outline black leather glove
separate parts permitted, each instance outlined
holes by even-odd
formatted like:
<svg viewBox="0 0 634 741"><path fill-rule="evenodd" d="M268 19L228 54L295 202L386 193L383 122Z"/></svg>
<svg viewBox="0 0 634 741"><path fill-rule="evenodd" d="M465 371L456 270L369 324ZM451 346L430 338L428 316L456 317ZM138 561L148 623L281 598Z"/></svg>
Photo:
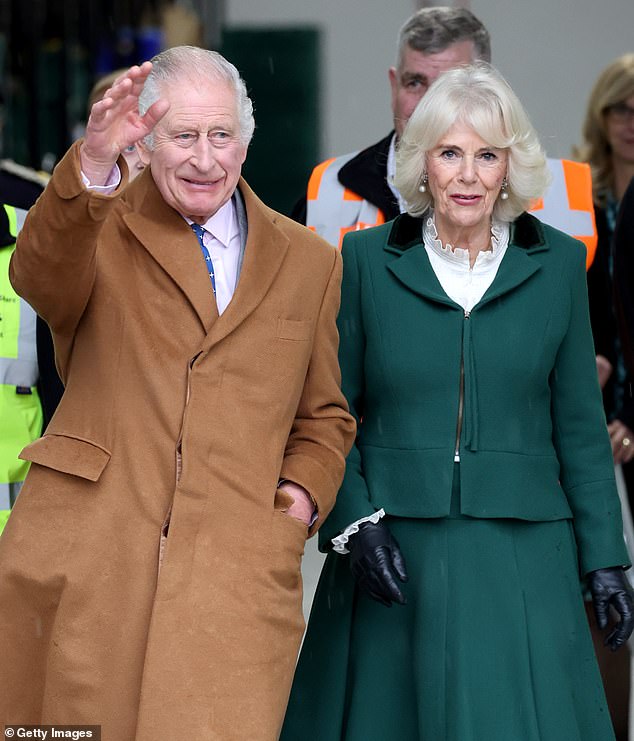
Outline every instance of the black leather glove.
<svg viewBox="0 0 634 741"><path fill-rule="evenodd" d="M604 644L609 646L612 651L616 651L619 647L626 643L634 628L634 603L632 590L622 568L617 567L594 570L588 574L588 583L591 593L598 626L602 630L607 627L609 620L609 607L612 606L620 616L620 620L605 639Z"/></svg>
<svg viewBox="0 0 634 741"><path fill-rule="evenodd" d="M359 531L350 537L348 544L350 555L350 567L359 587L373 598L386 606L391 607L392 601L404 605L406 600L399 587L397 579L404 583L408 578L403 557L397 543L384 523L380 520L378 523L364 522L359 527Z"/></svg>

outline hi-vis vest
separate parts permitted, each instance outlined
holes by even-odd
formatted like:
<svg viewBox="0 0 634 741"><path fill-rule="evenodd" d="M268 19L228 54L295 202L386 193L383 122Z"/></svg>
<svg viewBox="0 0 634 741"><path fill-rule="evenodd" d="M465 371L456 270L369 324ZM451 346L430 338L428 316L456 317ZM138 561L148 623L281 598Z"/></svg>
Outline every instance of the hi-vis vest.
<svg viewBox="0 0 634 741"><path fill-rule="evenodd" d="M15 293L9 281L9 260L15 248L14 244L0 248L0 533L6 522L11 507L28 470L29 463L18 459L20 450L41 435L42 411L39 397L35 387L38 376L36 344L36 315L32 308ZM16 237L26 215L25 211L5 205L12 237Z"/></svg>
<svg viewBox="0 0 634 741"><path fill-rule="evenodd" d="M309 180L307 192L307 226L332 244L340 248L344 237L347 232L376 226L385 222L384 214L378 208L343 186L338 179L339 170L358 153L356 152L325 161L315 168ZM552 181L544 197L534 204L531 212L542 221L584 242L587 250L586 267L590 266L594 258L597 242L597 236L592 196L591 170L587 164L567 160L547 159Z"/></svg>

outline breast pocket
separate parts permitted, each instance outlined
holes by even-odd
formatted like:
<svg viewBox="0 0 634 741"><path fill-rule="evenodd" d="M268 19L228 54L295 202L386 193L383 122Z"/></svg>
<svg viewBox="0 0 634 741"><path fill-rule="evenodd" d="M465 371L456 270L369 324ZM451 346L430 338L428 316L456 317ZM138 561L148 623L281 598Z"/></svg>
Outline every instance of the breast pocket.
<svg viewBox="0 0 634 741"><path fill-rule="evenodd" d="M296 341L310 341L313 322L305 320L295 320L278 318L277 325L277 336L279 339Z"/></svg>

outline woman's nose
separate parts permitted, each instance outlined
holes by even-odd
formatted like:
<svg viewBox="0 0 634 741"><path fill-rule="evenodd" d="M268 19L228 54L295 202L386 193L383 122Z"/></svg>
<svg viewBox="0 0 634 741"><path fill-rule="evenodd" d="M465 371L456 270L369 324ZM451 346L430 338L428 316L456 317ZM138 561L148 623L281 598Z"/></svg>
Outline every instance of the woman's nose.
<svg viewBox="0 0 634 741"><path fill-rule="evenodd" d="M473 157L466 155L462 157L460 165L460 176L463 180L467 181L471 181L475 179L476 175L475 162Z"/></svg>

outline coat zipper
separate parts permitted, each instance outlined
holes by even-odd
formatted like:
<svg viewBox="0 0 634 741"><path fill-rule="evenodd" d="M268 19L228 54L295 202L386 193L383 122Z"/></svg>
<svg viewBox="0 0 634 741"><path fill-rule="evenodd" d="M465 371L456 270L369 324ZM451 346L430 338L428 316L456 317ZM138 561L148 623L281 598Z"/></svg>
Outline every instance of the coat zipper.
<svg viewBox="0 0 634 741"><path fill-rule="evenodd" d="M464 344L463 342L461 353L460 376L459 403L456 432L455 450L454 457L454 462L460 462L460 438L462 429L464 406ZM467 310L464 310L464 320L469 320L471 312ZM463 329L463 337L464 335L464 327Z"/></svg>

